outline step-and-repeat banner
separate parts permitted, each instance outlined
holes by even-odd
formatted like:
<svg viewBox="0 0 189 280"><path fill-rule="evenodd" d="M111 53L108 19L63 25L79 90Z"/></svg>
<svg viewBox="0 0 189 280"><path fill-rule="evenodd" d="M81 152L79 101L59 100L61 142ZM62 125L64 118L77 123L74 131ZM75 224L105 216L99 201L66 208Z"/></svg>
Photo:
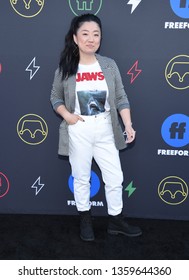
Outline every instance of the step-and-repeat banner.
<svg viewBox="0 0 189 280"><path fill-rule="evenodd" d="M88 12L96 14L101 18L103 26L103 39L100 53L114 59L118 64L129 100L131 104L133 125L136 131L136 141L125 150L120 152L124 175L123 193L124 201L124 211L129 217L189 220L189 201L188 196L189 174L189 49L189 0L48 0L1 0L0 9L0 165L0 213L62 214L73 215L77 213L73 194L73 181L68 158L58 156L58 132L61 119L53 112L50 102L50 94L55 70L58 66L60 54L64 44L64 38L73 17ZM94 161L92 166L91 177L91 201L93 214L98 216L107 214L103 182L98 168Z"/></svg>

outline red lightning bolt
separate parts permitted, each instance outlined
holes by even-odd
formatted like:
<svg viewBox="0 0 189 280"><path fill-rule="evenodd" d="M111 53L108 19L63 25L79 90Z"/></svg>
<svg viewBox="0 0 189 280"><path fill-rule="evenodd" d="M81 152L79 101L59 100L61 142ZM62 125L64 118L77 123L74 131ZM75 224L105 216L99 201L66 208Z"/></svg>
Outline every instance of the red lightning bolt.
<svg viewBox="0 0 189 280"><path fill-rule="evenodd" d="M133 83L133 82L142 71L141 69L138 69L138 60L137 60L127 73L129 75L131 75L131 82L129 83Z"/></svg>

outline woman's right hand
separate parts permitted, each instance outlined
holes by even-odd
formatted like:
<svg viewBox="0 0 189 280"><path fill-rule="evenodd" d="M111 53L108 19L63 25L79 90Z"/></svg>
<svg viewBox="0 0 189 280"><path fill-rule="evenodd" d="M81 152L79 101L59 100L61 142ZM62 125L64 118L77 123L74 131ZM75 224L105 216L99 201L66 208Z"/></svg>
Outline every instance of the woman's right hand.
<svg viewBox="0 0 189 280"><path fill-rule="evenodd" d="M62 116L63 120L64 118L65 120L68 124L69 125L73 125L77 123L79 121L77 120L84 121L84 119L80 116L69 112L65 106L66 105L61 104L63 105L58 106L57 110L56 110L59 115Z"/></svg>
<svg viewBox="0 0 189 280"><path fill-rule="evenodd" d="M83 121L84 123L84 119L80 116L72 113L66 112L68 113L64 114L64 118L65 120L68 124L69 125L73 125L77 123L79 121Z"/></svg>

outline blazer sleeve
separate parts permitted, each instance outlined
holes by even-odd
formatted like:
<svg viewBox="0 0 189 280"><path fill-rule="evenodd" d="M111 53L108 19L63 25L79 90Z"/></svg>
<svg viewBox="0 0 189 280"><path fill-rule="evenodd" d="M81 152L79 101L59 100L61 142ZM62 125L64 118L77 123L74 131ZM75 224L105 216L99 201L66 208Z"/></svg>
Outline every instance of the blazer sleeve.
<svg viewBox="0 0 189 280"><path fill-rule="evenodd" d="M54 77L54 81L53 81L51 93L50 97L50 101L54 110L56 111L56 110L59 105L63 105L65 104L64 95L64 90L62 78L59 69L56 69Z"/></svg>
<svg viewBox="0 0 189 280"><path fill-rule="evenodd" d="M116 106L119 112L120 111L126 108L130 108L130 104L126 93L124 87L121 76L120 72L117 65L115 61L113 59L113 64L115 79L115 86L116 102Z"/></svg>

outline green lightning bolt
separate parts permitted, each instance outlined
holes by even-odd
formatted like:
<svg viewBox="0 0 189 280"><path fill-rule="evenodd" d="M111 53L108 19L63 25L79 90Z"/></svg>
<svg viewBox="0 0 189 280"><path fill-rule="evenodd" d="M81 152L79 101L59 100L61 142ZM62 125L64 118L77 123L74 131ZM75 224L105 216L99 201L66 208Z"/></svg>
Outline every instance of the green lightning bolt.
<svg viewBox="0 0 189 280"><path fill-rule="evenodd" d="M133 181L131 181L127 187L126 186L125 191L128 191L128 197L130 197L136 189L137 188L133 187Z"/></svg>

